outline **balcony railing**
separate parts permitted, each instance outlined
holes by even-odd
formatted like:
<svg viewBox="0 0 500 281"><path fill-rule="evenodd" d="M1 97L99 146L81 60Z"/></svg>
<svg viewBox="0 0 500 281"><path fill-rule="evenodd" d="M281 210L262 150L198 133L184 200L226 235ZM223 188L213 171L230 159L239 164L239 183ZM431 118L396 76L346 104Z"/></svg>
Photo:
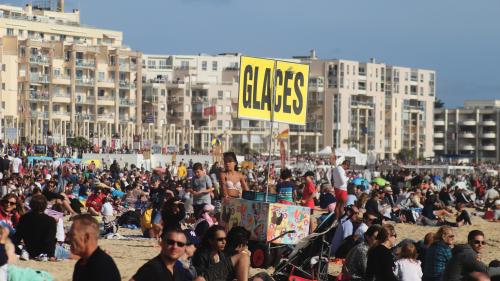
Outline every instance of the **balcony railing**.
<svg viewBox="0 0 500 281"><path fill-rule="evenodd" d="M76 119L80 121L86 120L90 120L90 121L94 120L94 115L92 114L84 114L78 113L80 114L76 114Z"/></svg>
<svg viewBox="0 0 500 281"><path fill-rule="evenodd" d="M70 116L71 114L70 112L62 111L54 111L53 114L57 116Z"/></svg>
<svg viewBox="0 0 500 281"><path fill-rule="evenodd" d="M45 74L44 75L36 74L31 74L30 77L30 82L39 83L49 83L50 81L49 76Z"/></svg>
<svg viewBox="0 0 500 281"><path fill-rule="evenodd" d="M54 79L65 80L70 80L71 78L70 76L66 75L54 75L53 77Z"/></svg>
<svg viewBox="0 0 500 281"><path fill-rule="evenodd" d="M120 80L119 83L120 88L130 88L131 85L130 81L126 80Z"/></svg>
<svg viewBox="0 0 500 281"><path fill-rule="evenodd" d="M71 94L66 92L58 92L53 95L56 97L70 98L71 96Z"/></svg>
<svg viewBox="0 0 500 281"><path fill-rule="evenodd" d="M31 113L31 117L34 118L48 118L48 112L46 111L32 111Z"/></svg>
<svg viewBox="0 0 500 281"><path fill-rule="evenodd" d="M98 114L97 117L99 119L114 119L114 114L112 113L108 114Z"/></svg>
<svg viewBox="0 0 500 281"><path fill-rule="evenodd" d="M50 96L51 95L47 92L34 91L30 91L29 99L32 100L42 100L44 101L49 100Z"/></svg>
<svg viewBox="0 0 500 281"><path fill-rule="evenodd" d="M75 63L76 67L95 67L95 62L94 60L80 59L76 59Z"/></svg>
<svg viewBox="0 0 500 281"><path fill-rule="evenodd" d="M49 64L50 60L48 56L42 55L33 55L29 58L29 62L31 63L38 64Z"/></svg>
<svg viewBox="0 0 500 281"><path fill-rule="evenodd" d="M97 98L98 100L113 101L115 100L115 96L108 96L104 95L106 96L98 96Z"/></svg>
<svg viewBox="0 0 500 281"><path fill-rule="evenodd" d="M127 106L135 106L136 104L136 100L122 99L120 99L120 105Z"/></svg>
<svg viewBox="0 0 500 281"><path fill-rule="evenodd" d="M93 79L83 78L79 78L81 79L76 79L76 85L83 86L92 86L94 85L94 81Z"/></svg>

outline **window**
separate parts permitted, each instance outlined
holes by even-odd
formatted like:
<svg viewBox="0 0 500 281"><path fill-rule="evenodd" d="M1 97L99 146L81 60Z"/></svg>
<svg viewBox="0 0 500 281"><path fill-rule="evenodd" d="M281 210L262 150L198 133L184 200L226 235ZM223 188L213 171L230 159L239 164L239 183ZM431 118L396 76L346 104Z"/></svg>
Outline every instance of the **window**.
<svg viewBox="0 0 500 281"><path fill-rule="evenodd" d="M216 108L216 112L218 113L222 113L222 106L220 105L219 104Z"/></svg>
<svg viewBox="0 0 500 281"><path fill-rule="evenodd" d="M165 96L166 94L166 90L165 89L161 89L161 96Z"/></svg>
<svg viewBox="0 0 500 281"><path fill-rule="evenodd" d="M61 68L55 68L54 71L54 76L59 77L57 76L61 76L60 69Z"/></svg>
<svg viewBox="0 0 500 281"><path fill-rule="evenodd" d="M375 77L378 78L379 69L378 68L374 69L376 70L375 73Z"/></svg>
<svg viewBox="0 0 500 281"><path fill-rule="evenodd" d="M106 94L105 93L104 89L99 89L98 92L98 96L102 97Z"/></svg>
<svg viewBox="0 0 500 281"><path fill-rule="evenodd" d="M98 72L98 77L99 81L104 81L105 79L105 73L103 72Z"/></svg>
<svg viewBox="0 0 500 281"><path fill-rule="evenodd" d="M213 61L212 64L212 69L213 71L217 71L218 67L218 65L217 61Z"/></svg>
<svg viewBox="0 0 500 281"><path fill-rule="evenodd" d="M181 61L181 69L189 69L189 61Z"/></svg>
<svg viewBox="0 0 500 281"><path fill-rule="evenodd" d="M405 81L408 81L409 79L409 72L405 72Z"/></svg>
<svg viewBox="0 0 500 281"><path fill-rule="evenodd" d="M423 87L420 87L419 90L421 91L419 91L421 96L423 96Z"/></svg>
<svg viewBox="0 0 500 281"><path fill-rule="evenodd" d="M424 82L424 75L422 74L420 74L420 82Z"/></svg>
<svg viewBox="0 0 500 281"><path fill-rule="evenodd" d="M98 107L98 114L104 114L104 107Z"/></svg>
<svg viewBox="0 0 500 281"><path fill-rule="evenodd" d="M202 70L205 71L207 70L207 61L202 61Z"/></svg>
<svg viewBox="0 0 500 281"><path fill-rule="evenodd" d="M224 94L224 98L226 99L230 99L231 97L231 92L229 91L225 91Z"/></svg>
<svg viewBox="0 0 500 281"><path fill-rule="evenodd" d="M231 111L231 106L227 105L226 104L225 111L226 113L230 113Z"/></svg>
<svg viewBox="0 0 500 281"><path fill-rule="evenodd" d="M6 64L2 64L2 68L1 69L2 71L6 71Z"/></svg>
<svg viewBox="0 0 500 281"><path fill-rule="evenodd" d="M190 105L185 105L185 112L190 112Z"/></svg>
<svg viewBox="0 0 500 281"><path fill-rule="evenodd" d="M223 100L224 96L224 95L223 91L218 91L218 98L219 100Z"/></svg>
<svg viewBox="0 0 500 281"><path fill-rule="evenodd" d="M6 87L5 82L4 84L3 82L1 86L3 91L4 89L5 91Z"/></svg>
<svg viewBox="0 0 500 281"><path fill-rule="evenodd" d="M408 86L405 85L405 94L408 94Z"/></svg>
<svg viewBox="0 0 500 281"><path fill-rule="evenodd" d="M53 111L55 112L59 112L60 110L60 105L56 104L54 104L53 107Z"/></svg>
<svg viewBox="0 0 500 281"><path fill-rule="evenodd" d="M167 69L167 61L166 59L162 59L160 60L159 61L159 68L162 69Z"/></svg>
<svg viewBox="0 0 500 281"><path fill-rule="evenodd" d="M223 121L221 120L217 120L217 126L218 128L222 128L223 124Z"/></svg>
<svg viewBox="0 0 500 281"><path fill-rule="evenodd" d="M224 127L226 128L230 128L231 127L230 122L231 121L224 121Z"/></svg>
<svg viewBox="0 0 500 281"><path fill-rule="evenodd" d="M346 68L346 74L349 75L350 69L350 65L347 65Z"/></svg>
<svg viewBox="0 0 500 281"><path fill-rule="evenodd" d="M10 36L14 36L14 29L10 28L7 28L7 35Z"/></svg>
<svg viewBox="0 0 500 281"><path fill-rule="evenodd" d="M151 69L156 69L156 61L154 60L148 60L148 68Z"/></svg>
<svg viewBox="0 0 500 281"><path fill-rule="evenodd" d="M20 29L18 32L18 36L21 37L25 36L24 35L24 31Z"/></svg>
<svg viewBox="0 0 500 281"><path fill-rule="evenodd" d="M6 105L5 101L2 101L2 109L5 109L5 105Z"/></svg>

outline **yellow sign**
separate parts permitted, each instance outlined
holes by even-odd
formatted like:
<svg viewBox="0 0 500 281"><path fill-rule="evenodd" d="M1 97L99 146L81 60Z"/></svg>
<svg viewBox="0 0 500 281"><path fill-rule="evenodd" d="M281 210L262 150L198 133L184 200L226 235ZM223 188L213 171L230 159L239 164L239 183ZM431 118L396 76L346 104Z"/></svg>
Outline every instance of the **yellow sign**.
<svg viewBox="0 0 500 281"><path fill-rule="evenodd" d="M271 121L271 107L273 110L273 121L284 123L300 125L305 125L306 121L307 98L308 90L309 66L304 64L241 56L238 110L238 114L239 118L246 119ZM276 87L275 95L273 99L273 87ZM274 106L271 105L274 99Z"/></svg>

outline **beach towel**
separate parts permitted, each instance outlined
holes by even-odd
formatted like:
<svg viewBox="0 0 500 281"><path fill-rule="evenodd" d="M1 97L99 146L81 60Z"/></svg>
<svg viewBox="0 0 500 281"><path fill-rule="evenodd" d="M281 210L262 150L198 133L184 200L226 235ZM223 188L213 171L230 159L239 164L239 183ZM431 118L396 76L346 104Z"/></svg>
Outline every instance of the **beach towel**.
<svg viewBox="0 0 500 281"><path fill-rule="evenodd" d="M52 276L47 272L38 270L30 269L32 268L24 268L13 265L8 265L8 270L7 268L8 274L8 281L52 281L54 280Z"/></svg>

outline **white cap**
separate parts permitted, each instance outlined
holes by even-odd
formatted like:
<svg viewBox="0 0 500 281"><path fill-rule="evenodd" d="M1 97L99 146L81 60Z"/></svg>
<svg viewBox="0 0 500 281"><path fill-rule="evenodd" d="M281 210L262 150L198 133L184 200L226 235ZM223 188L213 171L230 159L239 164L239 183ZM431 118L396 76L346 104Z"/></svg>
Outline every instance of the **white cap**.
<svg viewBox="0 0 500 281"><path fill-rule="evenodd" d="M51 175L49 174L47 174L45 178L45 180L51 180Z"/></svg>

